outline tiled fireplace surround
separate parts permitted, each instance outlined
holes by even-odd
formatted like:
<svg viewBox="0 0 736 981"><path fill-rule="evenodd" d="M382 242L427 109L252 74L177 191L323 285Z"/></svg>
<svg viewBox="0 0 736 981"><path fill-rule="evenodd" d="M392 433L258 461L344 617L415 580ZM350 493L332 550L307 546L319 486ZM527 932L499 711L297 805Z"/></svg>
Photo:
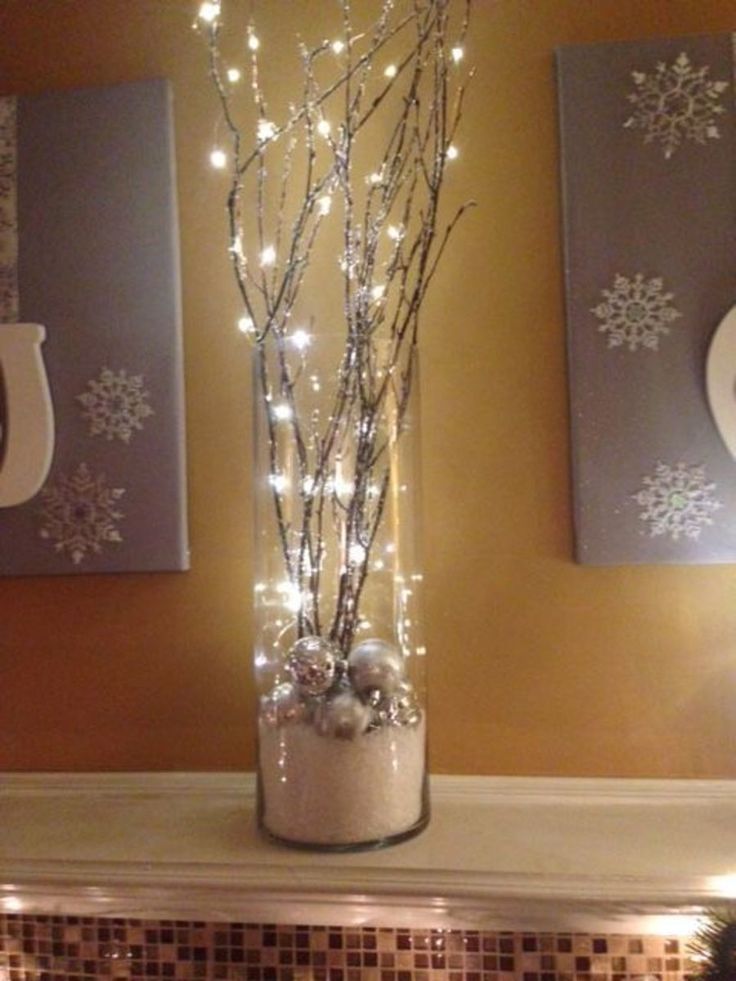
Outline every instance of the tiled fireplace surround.
<svg viewBox="0 0 736 981"><path fill-rule="evenodd" d="M634 935L506 932L378 927L350 927L95 918L67 916L0 915L0 977L13 981L95 981L99 979L219 979L229 981L446 981L685 981L693 968L684 939Z"/></svg>
<svg viewBox="0 0 736 981"><path fill-rule="evenodd" d="M0 774L0 981L87 981L125 979L203 979L207 981L668 981L685 981L696 974L687 939L699 911L736 892L736 781L561 780L537 778L433 778L433 819L429 829L416 839L382 851L338 856L298 852L265 842L254 825L254 780L244 774Z"/></svg>

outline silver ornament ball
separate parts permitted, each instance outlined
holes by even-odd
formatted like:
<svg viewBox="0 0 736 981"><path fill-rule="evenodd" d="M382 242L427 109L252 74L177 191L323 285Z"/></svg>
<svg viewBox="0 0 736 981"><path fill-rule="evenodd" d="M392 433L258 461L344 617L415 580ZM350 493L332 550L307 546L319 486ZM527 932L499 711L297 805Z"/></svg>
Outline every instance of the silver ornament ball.
<svg viewBox="0 0 736 981"><path fill-rule="evenodd" d="M402 655L391 644L379 639L368 639L357 644L349 654L347 662L350 681L355 690L361 694L367 694L373 691L378 691L383 695L389 695L396 691L404 677L404 664Z"/></svg>
<svg viewBox="0 0 736 981"><path fill-rule="evenodd" d="M326 693L335 681L340 652L338 648L328 640L315 635L301 638L291 648L286 659L286 668L293 682L305 693L314 696Z"/></svg>
<svg viewBox="0 0 736 981"><path fill-rule="evenodd" d="M299 721L305 716L305 707L297 687L288 681L277 686L261 699L261 717L266 724L274 727Z"/></svg>
<svg viewBox="0 0 736 981"><path fill-rule="evenodd" d="M329 736L344 739L355 739L366 731L370 722L371 714L369 708L351 693L345 692L324 701L319 707L315 715L315 726L318 733L323 736Z"/></svg>

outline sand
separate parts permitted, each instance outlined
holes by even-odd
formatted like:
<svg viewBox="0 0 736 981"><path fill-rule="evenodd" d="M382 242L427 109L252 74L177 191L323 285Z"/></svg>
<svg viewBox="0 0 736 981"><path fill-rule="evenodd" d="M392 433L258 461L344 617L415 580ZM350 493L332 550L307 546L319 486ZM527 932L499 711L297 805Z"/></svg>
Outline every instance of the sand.
<svg viewBox="0 0 736 981"><path fill-rule="evenodd" d="M259 731L263 824L271 834L296 843L329 846L366 844L409 831L422 818L425 765L425 724L423 719L418 726L387 726L349 740L319 735L309 723L299 723L277 727L260 724Z"/></svg>

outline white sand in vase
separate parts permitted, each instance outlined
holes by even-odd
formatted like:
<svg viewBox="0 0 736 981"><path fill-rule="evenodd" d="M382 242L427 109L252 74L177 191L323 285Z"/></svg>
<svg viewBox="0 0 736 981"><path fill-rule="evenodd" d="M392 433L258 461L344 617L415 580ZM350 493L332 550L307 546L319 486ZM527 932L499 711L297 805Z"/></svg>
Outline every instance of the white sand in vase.
<svg viewBox="0 0 736 981"><path fill-rule="evenodd" d="M415 726L386 726L350 740L319 735L312 725L303 723L274 727L261 723L259 727L259 748L263 802L263 824L268 831L281 838L304 844L325 845L359 844L387 838L410 830L422 817L425 768L425 721Z"/></svg>

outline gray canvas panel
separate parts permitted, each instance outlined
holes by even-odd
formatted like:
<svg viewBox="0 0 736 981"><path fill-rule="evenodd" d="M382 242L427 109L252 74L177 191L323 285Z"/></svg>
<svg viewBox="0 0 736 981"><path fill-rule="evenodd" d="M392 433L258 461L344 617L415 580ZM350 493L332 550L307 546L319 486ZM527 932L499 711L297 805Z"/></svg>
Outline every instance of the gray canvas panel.
<svg viewBox="0 0 736 981"><path fill-rule="evenodd" d="M17 99L18 201L20 322L43 324L47 336L42 348L54 410L56 436L52 466L40 492L20 506L0 508L0 573L7 575L181 570L188 568L179 257L171 96L168 82L156 80L95 89L51 93ZM12 408L6 407L9 427L13 425Z"/></svg>
<svg viewBox="0 0 736 981"><path fill-rule="evenodd" d="M567 316L576 544L577 559L588 564L736 562L736 463L728 453L711 418L705 391L705 359L712 334L736 300L736 132L734 111L732 38L727 35L566 47L558 51Z"/></svg>

